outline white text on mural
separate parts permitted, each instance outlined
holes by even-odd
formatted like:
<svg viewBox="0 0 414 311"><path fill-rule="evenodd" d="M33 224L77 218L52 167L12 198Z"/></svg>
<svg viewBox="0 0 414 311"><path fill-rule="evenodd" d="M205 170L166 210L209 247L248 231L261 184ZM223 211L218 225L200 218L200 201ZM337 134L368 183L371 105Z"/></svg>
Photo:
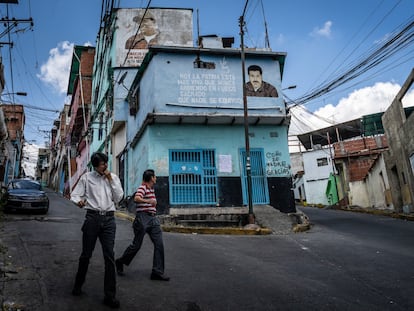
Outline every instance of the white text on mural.
<svg viewBox="0 0 414 311"><path fill-rule="evenodd" d="M220 73L222 74L206 73L181 73L177 82L179 89L179 94L178 103L195 104L218 104L241 103L241 99L237 98L235 78L234 74L228 74Z"/></svg>

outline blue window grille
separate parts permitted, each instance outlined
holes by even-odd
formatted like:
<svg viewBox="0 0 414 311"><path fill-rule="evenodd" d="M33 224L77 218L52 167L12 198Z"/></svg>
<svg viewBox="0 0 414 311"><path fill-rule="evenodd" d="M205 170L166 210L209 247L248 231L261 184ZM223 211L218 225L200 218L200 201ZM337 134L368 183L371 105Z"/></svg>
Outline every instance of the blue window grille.
<svg viewBox="0 0 414 311"><path fill-rule="evenodd" d="M264 154L263 149L259 148L250 149L251 178L252 180L252 200L253 204L268 204L270 203L268 186L267 179L265 172L265 165ZM244 148L240 150L242 180L242 184L243 204L247 205L248 201L246 163L246 152Z"/></svg>
<svg viewBox="0 0 414 311"><path fill-rule="evenodd" d="M170 203L173 205L181 204L202 205L212 205L217 203L217 180L215 158L215 151L208 149L197 149L193 150L169 150L170 159L169 163L170 169L169 184L170 182Z"/></svg>

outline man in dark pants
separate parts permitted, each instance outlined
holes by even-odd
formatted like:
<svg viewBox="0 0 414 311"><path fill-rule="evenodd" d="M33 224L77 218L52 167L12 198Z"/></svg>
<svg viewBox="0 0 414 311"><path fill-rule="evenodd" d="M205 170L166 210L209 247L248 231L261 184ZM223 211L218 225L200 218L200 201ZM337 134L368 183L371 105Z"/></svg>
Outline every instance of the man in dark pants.
<svg viewBox="0 0 414 311"><path fill-rule="evenodd" d="M154 185L156 182L156 178L154 170L148 169L143 173L143 181L141 185L137 190L134 197L134 201L137 202L136 216L133 223L134 239L124 252L122 256L116 260L116 267L119 275L124 275L124 265L129 265L141 247L145 234L148 233L154 246L153 264L151 278L153 280L169 281L169 277L164 274L164 249L162 236L162 232L159 221L156 216L156 206L157 202L154 190Z"/></svg>
<svg viewBox="0 0 414 311"><path fill-rule="evenodd" d="M108 171L108 157L102 153L94 153L90 159L95 171L85 173L80 179L75 189L71 194L71 200L81 208L85 208L87 212L84 223L82 227L83 236L82 241L82 252L79 259L79 264L74 286L72 292L73 295L78 296L82 295L82 285L84 284L91 256L95 247L96 241L99 238L102 248L105 264L104 289L104 304L112 308L119 308L121 303L115 298L116 290L116 279L114 259L114 245L116 229L116 225L114 216L115 206L122 198L124 193L118 176Z"/></svg>

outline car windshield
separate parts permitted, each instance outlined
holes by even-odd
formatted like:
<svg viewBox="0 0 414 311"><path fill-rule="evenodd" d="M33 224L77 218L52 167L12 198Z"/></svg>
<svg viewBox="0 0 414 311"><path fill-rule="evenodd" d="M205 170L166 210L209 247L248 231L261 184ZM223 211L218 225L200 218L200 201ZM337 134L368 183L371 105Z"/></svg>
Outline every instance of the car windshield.
<svg viewBox="0 0 414 311"><path fill-rule="evenodd" d="M9 189L32 189L41 190L41 185L38 183L33 181L27 180L15 180L17 181L12 181L9 186Z"/></svg>

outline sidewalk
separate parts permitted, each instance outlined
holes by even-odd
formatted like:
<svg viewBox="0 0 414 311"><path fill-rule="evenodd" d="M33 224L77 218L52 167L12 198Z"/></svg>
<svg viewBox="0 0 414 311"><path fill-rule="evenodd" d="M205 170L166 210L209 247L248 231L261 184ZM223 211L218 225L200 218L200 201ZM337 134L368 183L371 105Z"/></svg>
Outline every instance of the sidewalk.
<svg viewBox="0 0 414 311"><path fill-rule="evenodd" d="M171 220L171 215L158 215L163 231L167 232L201 234L245 235L261 235L278 234L283 235L291 233L309 230L310 226L307 216L299 211L297 213L285 214L270 206L266 205L254 206L254 212L256 219L256 225L247 225L243 227L233 227L227 226L223 227L203 225L204 226L196 226L180 225L174 224ZM225 213L232 213L230 212L248 214L247 207L238 207L240 208L212 209L216 214ZM128 212L126 209L115 212L117 217L133 221L136 214ZM182 209L183 213L191 214L192 212L195 215L201 211L198 207L195 209ZM169 212L174 216L181 209L173 209Z"/></svg>

